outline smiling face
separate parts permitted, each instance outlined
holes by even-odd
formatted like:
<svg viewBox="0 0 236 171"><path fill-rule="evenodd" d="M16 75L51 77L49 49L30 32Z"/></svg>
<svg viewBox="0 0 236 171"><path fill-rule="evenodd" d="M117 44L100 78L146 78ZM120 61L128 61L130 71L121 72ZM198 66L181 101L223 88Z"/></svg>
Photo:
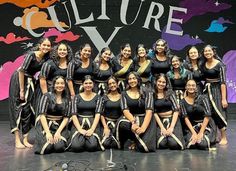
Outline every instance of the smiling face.
<svg viewBox="0 0 236 171"><path fill-rule="evenodd" d="M59 77L55 82L54 87L55 91L59 93L63 92L65 88L65 83L64 79Z"/></svg>
<svg viewBox="0 0 236 171"><path fill-rule="evenodd" d="M195 60L198 59L199 56L198 51L195 47L192 47L189 51L188 53L189 57L191 60Z"/></svg>
<svg viewBox="0 0 236 171"><path fill-rule="evenodd" d="M58 55L60 58L64 58L68 55L67 46L64 44L60 44L58 47L57 51Z"/></svg>
<svg viewBox="0 0 236 171"><path fill-rule="evenodd" d="M51 42L47 39L46 39L40 44L39 45L39 51L43 52L44 54L48 53L51 49Z"/></svg>
<svg viewBox="0 0 236 171"><path fill-rule="evenodd" d="M165 42L161 40L157 42L156 45L156 52L159 53L163 53L165 49Z"/></svg>
<svg viewBox="0 0 236 171"><path fill-rule="evenodd" d="M214 53L213 49L209 46L206 46L204 49L203 54L206 59L212 59L214 57Z"/></svg>
<svg viewBox="0 0 236 171"><path fill-rule="evenodd" d="M167 83L165 77L161 76L157 79L156 84L157 91L158 90L164 90L166 87Z"/></svg>
<svg viewBox="0 0 236 171"><path fill-rule="evenodd" d="M185 88L186 88L187 93L192 94L194 94L197 90L197 86L195 81L193 80L189 80L187 83Z"/></svg>
<svg viewBox="0 0 236 171"><path fill-rule="evenodd" d="M94 84L92 80L90 79L86 79L83 83L83 87L85 91L92 91L92 90L94 86Z"/></svg>
<svg viewBox="0 0 236 171"><path fill-rule="evenodd" d="M90 58L92 49L91 48L91 47L87 45L88 46L86 46L83 48L82 49L80 52L81 58L87 59Z"/></svg>
<svg viewBox="0 0 236 171"><path fill-rule="evenodd" d="M147 53L146 54L146 49L143 47L139 47L138 50L138 54L139 58L143 58L146 57Z"/></svg>
<svg viewBox="0 0 236 171"><path fill-rule="evenodd" d="M126 47L122 50L121 51L121 55L126 59L130 58L131 54L131 47Z"/></svg>
<svg viewBox="0 0 236 171"><path fill-rule="evenodd" d="M180 66L180 62L179 58L175 56L175 58L174 56L172 60L171 63L172 61L172 66L174 69L178 69Z"/></svg>
<svg viewBox="0 0 236 171"><path fill-rule="evenodd" d="M105 50L101 55L102 60L103 60L107 62L110 60L111 56L111 51L109 50Z"/></svg>
<svg viewBox="0 0 236 171"><path fill-rule="evenodd" d="M130 74L128 77L128 83L131 88L137 87L138 83L138 79L137 78L134 74Z"/></svg>
<svg viewBox="0 0 236 171"><path fill-rule="evenodd" d="M108 80L108 86L109 90L114 92L115 91L117 90L118 86L117 82L112 78Z"/></svg>

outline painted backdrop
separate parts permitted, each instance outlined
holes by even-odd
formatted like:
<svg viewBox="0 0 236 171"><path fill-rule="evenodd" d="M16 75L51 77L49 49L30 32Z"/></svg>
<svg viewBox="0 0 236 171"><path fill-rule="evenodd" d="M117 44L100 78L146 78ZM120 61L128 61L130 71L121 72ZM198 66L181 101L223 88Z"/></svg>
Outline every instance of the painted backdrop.
<svg viewBox="0 0 236 171"><path fill-rule="evenodd" d="M119 49L121 44L128 42L135 48L139 43L144 43L146 46L151 48L156 39L162 38L168 41L169 45L173 52L181 57L185 58L186 49L193 45L202 48L204 44L211 44L218 47L218 52L227 66L227 76L228 100L231 104L236 102L236 28L236 0L131 0L36 0L29 0L25 1L15 0L0 0L0 19L1 23L0 38L0 113L4 115L8 114L7 103L9 82L12 74L21 64L24 58L23 53L29 49L38 41L40 37L50 37L56 43L63 41L67 41L73 48L74 52L78 50L79 46L83 43L87 42L91 44L93 48L93 57L95 58L100 50L105 46L109 46L115 55L119 53Z"/></svg>

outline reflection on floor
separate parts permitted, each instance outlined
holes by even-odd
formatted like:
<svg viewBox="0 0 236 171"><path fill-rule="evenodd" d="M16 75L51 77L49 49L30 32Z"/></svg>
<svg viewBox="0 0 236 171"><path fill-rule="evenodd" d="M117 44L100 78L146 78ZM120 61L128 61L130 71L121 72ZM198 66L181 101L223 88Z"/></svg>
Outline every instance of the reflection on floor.
<svg viewBox="0 0 236 171"><path fill-rule="evenodd" d="M9 122L0 122L0 171L40 171L49 170L53 171L68 170L78 170L83 171L87 169L87 171L94 170L124 170L151 171L155 170L172 171L205 171L203 170L212 171L231 171L236 170L236 120L230 120L228 130L227 129L229 143L225 146L217 146L217 151L184 150L186 151L157 150L155 153L141 153L130 151L108 150L104 152L93 152L73 153L69 152L57 154L43 155L35 155L31 149L21 150L14 148L14 137L9 132ZM111 151L112 153L112 161L111 158ZM113 168L107 168L108 166Z"/></svg>

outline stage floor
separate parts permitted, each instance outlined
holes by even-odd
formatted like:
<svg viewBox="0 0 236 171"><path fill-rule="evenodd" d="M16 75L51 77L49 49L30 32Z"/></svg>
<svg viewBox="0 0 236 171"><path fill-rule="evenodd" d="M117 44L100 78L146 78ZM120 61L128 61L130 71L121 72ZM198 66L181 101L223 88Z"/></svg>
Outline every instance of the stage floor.
<svg viewBox="0 0 236 171"><path fill-rule="evenodd" d="M205 171L203 170L212 171L231 171L236 170L236 120L230 120L227 132L229 143L225 146L218 146L216 151L185 150L183 151L158 150L154 153L142 153L131 151L112 150L112 161L117 165L113 168L106 168L111 155L111 151L107 150L104 152L93 152L73 153L69 152L57 154L41 155L35 155L32 149L14 149L14 137L9 132L9 122L0 122L0 171L42 171L46 170L57 171L63 170L62 165L64 168L68 167L68 171L73 170L85 171L97 170L124 170L151 171L155 170L166 171Z"/></svg>

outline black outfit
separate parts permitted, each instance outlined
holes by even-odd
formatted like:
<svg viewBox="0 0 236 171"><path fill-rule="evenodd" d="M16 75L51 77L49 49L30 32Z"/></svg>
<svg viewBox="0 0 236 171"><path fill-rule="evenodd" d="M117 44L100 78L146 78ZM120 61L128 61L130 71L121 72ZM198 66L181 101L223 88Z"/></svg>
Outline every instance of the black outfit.
<svg viewBox="0 0 236 171"><path fill-rule="evenodd" d="M177 100L178 104L179 102L184 96L185 88L186 84L189 79L192 79L192 75L191 72L183 67L181 67L181 68L182 71L179 71L184 73L180 75L182 76L181 77L177 79L173 77L175 76L174 75L173 71L169 71L167 74L167 76L171 85L170 86L175 93Z"/></svg>
<svg viewBox="0 0 236 171"><path fill-rule="evenodd" d="M121 66L120 61L120 55L117 56L111 59L111 63L114 75L119 81L118 84L121 91L124 91L126 89L126 85L125 80L127 76L130 72L134 70L134 63L132 59L131 60L130 64L126 66L125 67Z"/></svg>
<svg viewBox="0 0 236 171"><path fill-rule="evenodd" d="M211 114L210 105L207 97L203 95L200 95L197 100L194 101L194 104L190 104L184 99L181 100L180 105L181 113L184 118L187 117L191 123L196 133L199 133L202 124L205 117L209 117L210 119L206 128L203 135L203 140L199 143L195 143L197 144L191 146L190 141L192 134L190 130L186 126L185 133L185 139L187 144L187 148L209 149L212 146L210 145L215 143L216 135L216 127L214 122L211 117Z"/></svg>
<svg viewBox="0 0 236 171"><path fill-rule="evenodd" d="M145 132L139 135L135 133L132 132L131 127L132 125L130 121L123 116L117 121L117 125L116 136L121 148L124 148L124 143L129 139L134 140L136 145L137 150L141 152L151 152L155 151L156 147L156 124L152 116L151 120ZM146 110L152 110L153 112L153 96L151 92L144 94L146 95L142 95L137 99L131 99L125 90L122 94L121 99L121 108L124 112L124 110L129 110L130 113L134 116L136 124L137 124L140 128L143 123L145 118L146 112Z"/></svg>
<svg viewBox="0 0 236 171"><path fill-rule="evenodd" d="M203 75L205 80L205 86L204 93L207 94L210 100L210 102L212 110L212 117L219 128L220 129L224 128L225 130L227 126L227 111L222 106L221 84L226 84L226 71L225 65L221 62L220 61L217 65L210 69L206 68L205 64L203 65L202 70Z"/></svg>
<svg viewBox="0 0 236 171"><path fill-rule="evenodd" d="M88 101L84 100L79 93L78 95L76 95L72 103L72 115L76 115L82 129L89 130L91 127L93 123L95 116L95 114L100 114L102 110L102 101L100 96L99 95L95 95L95 96L92 100ZM84 135L79 132L78 131L74 124L72 124L70 141L70 145L71 151L75 152L88 151L93 151L104 150L104 148L102 144L100 139L101 133L101 126L99 122L93 134L89 137Z"/></svg>
<svg viewBox="0 0 236 171"><path fill-rule="evenodd" d="M154 113L156 116L157 114L160 119L165 129L168 129L170 127L173 117L173 113L177 111L178 111L178 106L176 98L173 92L169 97L170 98L164 98L158 99L156 96L154 99ZM183 150L184 148L184 140L181 123L180 124L180 119L178 118L174 127L172 135L164 137L161 133L161 129L158 125L157 130L157 148L164 149L169 148L175 150ZM170 116L162 117L158 114L160 113L169 112L167 111L172 111L172 113Z"/></svg>
<svg viewBox="0 0 236 171"><path fill-rule="evenodd" d="M147 87L144 89L151 91L151 75L152 61L148 59L149 60L147 60L145 65L141 67L138 63L138 62L139 61L135 62L134 68L134 71L138 72L142 80L142 86Z"/></svg>
<svg viewBox="0 0 236 171"><path fill-rule="evenodd" d="M108 66L110 67L106 70L102 70L98 67L100 67L98 62L94 62L93 65L94 66L93 73L94 78L95 82L95 86L94 88L96 93L100 95L106 94L107 88L107 80L112 74L113 76L113 71L111 65Z"/></svg>
<svg viewBox="0 0 236 171"><path fill-rule="evenodd" d="M164 61L161 61L156 58L156 57L155 55L152 59L152 63L151 72L153 76L155 76L161 73L166 74L169 70L170 72L171 65L171 61L169 57L166 57L168 58Z"/></svg>
<svg viewBox="0 0 236 171"><path fill-rule="evenodd" d="M200 65L199 63L201 62L198 62L198 69L196 70L193 68L191 63L190 62L186 62L184 65L186 69L187 69L191 72L192 78L193 79L196 81L198 91L201 95L203 92L204 86L202 82L203 80L203 75L201 70L200 69Z"/></svg>
<svg viewBox="0 0 236 171"><path fill-rule="evenodd" d="M89 59L89 64L87 68L82 68L82 61L80 59L76 58L74 60L70 61L68 65L67 80L72 80L74 88L75 94L79 94L82 90L82 81L84 77L84 76L89 75L93 75L93 64L91 59Z"/></svg>
<svg viewBox="0 0 236 171"><path fill-rule="evenodd" d="M15 71L12 76L10 81L9 94L9 109L10 117L9 115L10 120L11 134L15 131L20 129L20 123L22 128L22 133L24 134L28 133L34 123L34 118L35 111L33 107L35 85L36 83L34 76L40 70L42 66L45 61L45 59L43 59L39 62L38 62L34 52L29 52L31 53L27 54L22 65L20 69L24 72L24 87L25 99L24 101L20 100L20 91L19 76L19 72Z"/></svg>
<svg viewBox="0 0 236 171"><path fill-rule="evenodd" d="M55 134L59 127L65 117L69 117L71 104L66 98L61 104L56 103L56 99L55 95L50 92L49 93L45 93L41 98L39 106L39 116L43 115L42 114L46 116L48 126L51 133L53 135ZM65 127L61 132L61 140L54 144L49 144L51 143L47 142L46 135L41 122L37 122L36 127L36 138L34 148L35 153L38 154L47 154L55 152L64 152L67 146L68 133L66 125ZM56 120L51 119L50 116L55 116L59 118Z"/></svg>
<svg viewBox="0 0 236 171"><path fill-rule="evenodd" d="M120 118L122 114L121 108L121 104L120 99L116 101L113 101L109 99L107 95L106 95L102 97L103 101L103 110L102 115L103 115L110 130L110 134L109 137L105 137L105 135L102 140L102 143L105 148L117 148L119 147L119 143L117 139L115 138L116 130L116 125L118 118Z"/></svg>

